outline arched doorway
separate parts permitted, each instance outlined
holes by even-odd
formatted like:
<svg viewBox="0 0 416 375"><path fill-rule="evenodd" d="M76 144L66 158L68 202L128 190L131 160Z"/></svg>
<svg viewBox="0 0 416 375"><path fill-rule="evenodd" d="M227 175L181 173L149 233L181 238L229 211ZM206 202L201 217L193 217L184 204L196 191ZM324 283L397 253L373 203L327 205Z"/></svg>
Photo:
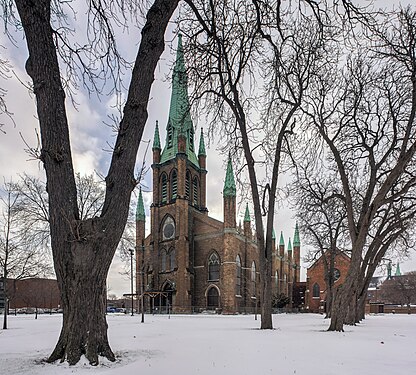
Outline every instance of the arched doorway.
<svg viewBox="0 0 416 375"><path fill-rule="evenodd" d="M219 308L219 290L214 286L213 286L209 288L207 292L207 309L213 310L217 308Z"/></svg>
<svg viewBox="0 0 416 375"><path fill-rule="evenodd" d="M171 312L172 306L174 288L171 282L167 282L164 286L162 291L166 294L162 295L162 308L164 312L168 312L168 308Z"/></svg>

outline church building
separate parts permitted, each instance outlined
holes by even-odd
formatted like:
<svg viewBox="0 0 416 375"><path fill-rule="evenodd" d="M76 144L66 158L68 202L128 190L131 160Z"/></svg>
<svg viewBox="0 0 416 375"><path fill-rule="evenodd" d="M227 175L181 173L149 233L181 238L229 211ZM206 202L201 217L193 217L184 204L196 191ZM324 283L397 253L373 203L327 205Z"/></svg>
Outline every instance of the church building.
<svg viewBox="0 0 416 375"><path fill-rule="evenodd" d="M160 140L158 124L156 123L153 145L153 201L150 208L150 235L145 236L146 219L142 195L140 190L136 215L136 288L138 295L144 296L145 309L169 309L174 312L189 312L209 310L226 313L251 312L260 305L259 295L259 257L256 239L253 233L248 205L242 226L236 223L236 198L237 194L233 170L232 159L228 160L223 190L223 222L209 217L206 202L207 171L206 166L207 157L202 130L197 149L194 140L194 129L190 114L186 72L181 37L179 36L176 60L173 72L170 108L166 131L166 141L163 147ZM300 249L299 232L296 225L293 247L289 238L287 252L282 233L278 248L273 240L273 294L285 293L290 299L294 283L300 280Z"/></svg>

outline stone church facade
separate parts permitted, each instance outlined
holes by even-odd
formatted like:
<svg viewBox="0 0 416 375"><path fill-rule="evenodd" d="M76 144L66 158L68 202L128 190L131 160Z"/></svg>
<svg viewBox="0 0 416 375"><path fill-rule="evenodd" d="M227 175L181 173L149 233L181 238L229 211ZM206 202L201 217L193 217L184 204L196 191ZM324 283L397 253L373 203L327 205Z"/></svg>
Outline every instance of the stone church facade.
<svg viewBox="0 0 416 375"><path fill-rule="evenodd" d="M190 115L187 82L182 46L180 36L172 81L172 90L166 140L163 149L160 141L158 124L156 123L153 147L153 201L150 208L150 235L145 236L146 217L141 191L138 200L136 219L136 293L143 296L146 310L158 308L164 310L168 308L174 312L191 312L205 310L216 310L225 313L250 312L259 306L259 255L255 237L253 233L248 205L247 204L243 226L236 224L236 188L231 158L228 161L223 192L224 221L219 221L210 217L206 205L206 162L207 158L202 130L197 153L194 138L194 129ZM283 293L291 298L294 283L300 280L300 248L299 233L296 226L293 247L289 238L287 252L282 233L278 248L273 235L273 294Z"/></svg>

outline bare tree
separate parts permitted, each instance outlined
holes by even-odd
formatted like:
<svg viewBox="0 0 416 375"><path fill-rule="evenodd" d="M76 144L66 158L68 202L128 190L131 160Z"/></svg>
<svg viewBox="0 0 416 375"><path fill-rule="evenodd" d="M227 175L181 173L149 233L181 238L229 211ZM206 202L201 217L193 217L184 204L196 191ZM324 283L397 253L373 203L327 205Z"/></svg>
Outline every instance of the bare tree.
<svg viewBox="0 0 416 375"><path fill-rule="evenodd" d="M134 175L134 167L137 152L147 118L147 105L156 65L164 48L164 33L170 18L179 0L155 0L148 10L146 22L142 30L140 44L133 68L128 94L119 126L108 174L105 179L106 185L104 204L99 215L82 219L78 202L69 135L69 125L66 114L65 90L68 86L67 76L76 83L76 77L96 94L109 79L113 79L115 89L123 89L118 66L122 61L118 53L113 24L133 15L134 20L138 2L125 0L108 1L102 0L89 2L87 41L83 47L69 39L71 31L66 24L68 2L47 0L29 1L15 0L16 7L10 2L2 2L7 22L20 22L25 35L29 56L25 68L32 80L40 128L41 142L40 158L46 171L51 242L56 276L60 290L64 314L62 330L57 345L48 360L52 362L58 360L76 364L84 353L92 365L97 365L100 355L114 361L115 357L108 343L105 313L106 290L105 286L108 270L126 223L131 193L137 182Z"/></svg>
<svg viewBox="0 0 416 375"><path fill-rule="evenodd" d="M51 269L48 257L44 250L31 241L30 235L23 229L24 216L22 210L19 209L22 196L19 191L13 190L13 183L5 183L4 189L0 194L0 198L2 215L0 221L0 265L3 278L5 298L5 305L3 325L3 329L7 329L7 305L9 297L7 283L9 278L18 279L22 279L30 277L43 276L49 274Z"/></svg>
<svg viewBox="0 0 416 375"><path fill-rule="evenodd" d="M336 175L325 168L325 161L312 162L315 156L302 155L297 158L296 174L294 181L290 185L289 192L293 207L296 212L297 219L304 238L303 242L313 248L307 253L306 261L313 262L321 257L324 267L324 277L326 285L326 314L329 318L334 291L334 285L338 277L335 273L335 257L347 248L347 234L346 211L343 200L339 199L340 195L340 185Z"/></svg>
<svg viewBox="0 0 416 375"><path fill-rule="evenodd" d="M294 5L277 6L275 1L242 0L230 2L187 1L190 11L182 13L181 31L188 37L187 47L190 70L189 75L195 98L199 99L200 110L208 109L212 112L210 132L219 131L225 140L224 152L232 152L235 160L245 158L240 170L246 169L250 186L255 218L256 234L260 257L261 329L272 329L271 306L272 232L276 205L278 178L287 136L292 132L298 110L312 74L318 64L323 63L322 39L324 34L319 23L310 18L303 7L301 11Z"/></svg>
<svg viewBox="0 0 416 375"><path fill-rule="evenodd" d="M371 277L388 249L393 245L407 247L411 238L409 234L415 217L414 190L416 181L415 168L416 134L414 125L416 104L416 89L415 16L411 10L407 9L381 17L368 19L362 25L363 32L350 40L354 46L348 55L348 46L344 44L343 51L337 49L338 59L337 66L327 67L317 74L313 83L317 95L307 98L308 106L304 107L309 119L305 123L315 126L329 152L328 163L336 170L342 185L341 199L346 208L349 238L351 246L351 263L345 283L337 292L332 307L330 330L342 331L344 322L352 324L362 318L366 293Z"/></svg>

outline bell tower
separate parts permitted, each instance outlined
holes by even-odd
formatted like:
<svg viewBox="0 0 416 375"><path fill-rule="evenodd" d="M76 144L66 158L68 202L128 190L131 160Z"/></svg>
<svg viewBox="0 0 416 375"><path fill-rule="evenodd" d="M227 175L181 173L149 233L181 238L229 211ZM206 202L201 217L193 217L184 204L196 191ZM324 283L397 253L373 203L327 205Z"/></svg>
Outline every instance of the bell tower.
<svg viewBox="0 0 416 375"><path fill-rule="evenodd" d="M187 312L191 310L192 302L193 280L192 267L190 253L192 235L190 225L190 219L193 209L206 214L206 155L203 134L201 129L199 148L197 157L194 139L194 129L190 113L190 108L187 84L187 78L181 34L179 35L175 65L173 71L171 96L169 114L166 127L166 137L165 146L161 145L158 122L156 122L152 149L153 153L153 202L151 207L152 259L152 272L153 290L169 296L169 303L175 312ZM162 305L167 302L163 299Z"/></svg>

